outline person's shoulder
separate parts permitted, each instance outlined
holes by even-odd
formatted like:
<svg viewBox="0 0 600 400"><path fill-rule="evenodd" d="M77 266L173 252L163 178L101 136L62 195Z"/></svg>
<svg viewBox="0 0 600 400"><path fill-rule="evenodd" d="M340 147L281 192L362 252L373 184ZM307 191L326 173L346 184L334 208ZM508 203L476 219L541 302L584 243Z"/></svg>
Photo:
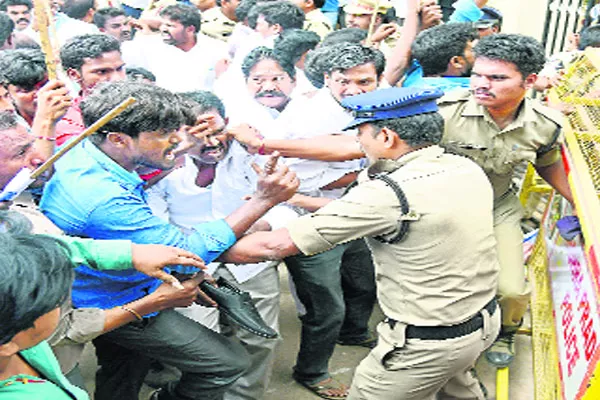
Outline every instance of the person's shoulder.
<svg viewBox="0 0 600 400"><path fill-rule="evenodd" d="M444 94L438 101L438 105L443 106L450 105L459 103L463 103L469 100L471 96L470 89L456 89Z"/></svg>
<svg viewBox="0 0 600 400"><path fill-rule="evenodd" d="M532 109L541 122L545 122L553 125L557 127L562 127L564 119L564 115L559 111L546 106L542 104L536 100L529 99L528 101Z"/></svg>

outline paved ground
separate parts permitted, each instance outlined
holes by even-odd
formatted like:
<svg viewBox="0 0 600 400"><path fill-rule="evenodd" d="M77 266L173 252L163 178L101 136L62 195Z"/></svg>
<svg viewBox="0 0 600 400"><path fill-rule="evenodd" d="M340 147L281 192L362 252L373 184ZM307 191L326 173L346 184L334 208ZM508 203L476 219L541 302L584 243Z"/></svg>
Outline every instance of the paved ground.
<svg viewBox="0 0 600 400"><path fill-rule="evenodd" d="M299 341L300 324L296 314L295 307L287 283L287 274L285 268L280 268L282 293L281 314L281 326L283 342L278 352L270 388L264 400L309 400L318 398L292 380L291 374L295 359ZM530 337L518 336L516 343L518 353L514 364L510 371L510 400L533 400L532 359ZM330 371L335 378L347 384L351 382L354 369L361 359L366 356L369 350L357 347L338 346L330 363ZM478 374L490 393L490 399L495 398L495 370L488 365L485 361L481 360L477 366ZM93 377L96 366L92 347L87 347L82 365L82 370L88 389L93 393ZM147 400L151 389L145 387L140 396L140 400ZM381 314L378 309L371 320L373 327L381 318Z"/></svg>

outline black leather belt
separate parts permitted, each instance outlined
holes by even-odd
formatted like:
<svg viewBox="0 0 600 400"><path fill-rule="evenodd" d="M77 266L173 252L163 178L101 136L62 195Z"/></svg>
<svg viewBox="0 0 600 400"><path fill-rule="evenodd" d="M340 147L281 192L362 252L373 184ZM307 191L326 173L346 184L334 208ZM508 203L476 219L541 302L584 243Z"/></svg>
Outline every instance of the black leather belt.
<svg viewBox="0 0 600 400"><path fill-rule="evenodd" d="M448 326L434 326L430 327L426 326L419 326L407 325L406 328L405 335L406 339L443 340L464 336L474 332L483 327L483 318L480 312L478 313L468 320L456 325ZM483 309L487 310L490 315L493 315L497 308L497 302L495 298L485 305ZM388 318L385 320L389 325L393 329L398 321Z"/></svg>

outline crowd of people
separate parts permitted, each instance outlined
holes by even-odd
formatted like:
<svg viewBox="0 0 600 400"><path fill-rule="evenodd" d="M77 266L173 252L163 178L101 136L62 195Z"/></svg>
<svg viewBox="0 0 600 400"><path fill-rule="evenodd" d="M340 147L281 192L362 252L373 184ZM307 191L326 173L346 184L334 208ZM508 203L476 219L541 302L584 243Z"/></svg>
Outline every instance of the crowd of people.
<svg viewBox="0 0 600 400"><path fill-rule="evenodd" d="M314 395L327 399L486 399L486 394L473 369L480 356L498 368L510 365L515 355L514 335L522 323L530 293L523 265L521 209L513 182L516 167L526 161L567 200L573 201L561 159L561 114L527 95L531 89L543 90L555 83L567 62L547 61L542 44L525 35L501 33L503 15L484 0L457 0L450 9L434 0L350 0L344 5L335 0L50 0L52 54L43 53L32 0L1 0L0 17L0 191L23 169L35 170L57 150L130 96L135 102L65 154L18 199L1 203L0 232L0 399L88 399L78 364L85 344L92 341L98 361L94 399L137 400L150 371L173 369L179 378L160 383L150 399L264 399L281 337L267 337L239 328L202 287L218 278L249 295L264 324L279 332L280 268L287 268L301 326L300 342L292 377ZM352 383L332 379L328 365L337 344L373 349L356 368ZM600 46L600 30L594 25L581 32L580 49ZM374 332L368 326L377 301L385 317ZM58 79L49 79L47 61L55 56L60 63Z"/></svg>

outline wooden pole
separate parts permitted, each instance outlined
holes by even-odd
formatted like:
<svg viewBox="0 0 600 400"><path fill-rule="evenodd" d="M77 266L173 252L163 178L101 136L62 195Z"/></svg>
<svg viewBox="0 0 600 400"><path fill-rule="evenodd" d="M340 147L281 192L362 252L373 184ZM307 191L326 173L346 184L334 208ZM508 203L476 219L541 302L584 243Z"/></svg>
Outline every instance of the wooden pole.
<svg viewBox="0 0 600 400"><path fill-rule="evenodd" d="M376 21L380 5L381 0L377 0L375 8L371 18L368 30L368 35L366 41L366 45L369 46L372 44L372 36L374 32L375 21Z"/></svg>
<svg viewBox="0 0 600 400"><path fill-rule="evenodd" d="M72 148L81 142L81 141L90 136L111 120L121 113L128 107L136 101L133 97L130 97L109 111L98 120L90 126L81 134L71 141L68 142L62 147L58 151L31 174L31 179L36 179L47 170L61 157Z"/></svg>
<svg viewBox="0 0 600 400"><path fill-rule="evenodd" d="M59 64L51 42L49 33L52 22L50 9L48 0L34 0L34 11L40 37L41 47L45 55L45 59L47 70L48 79L53 80L57 78L57 69Z"/></svg>

